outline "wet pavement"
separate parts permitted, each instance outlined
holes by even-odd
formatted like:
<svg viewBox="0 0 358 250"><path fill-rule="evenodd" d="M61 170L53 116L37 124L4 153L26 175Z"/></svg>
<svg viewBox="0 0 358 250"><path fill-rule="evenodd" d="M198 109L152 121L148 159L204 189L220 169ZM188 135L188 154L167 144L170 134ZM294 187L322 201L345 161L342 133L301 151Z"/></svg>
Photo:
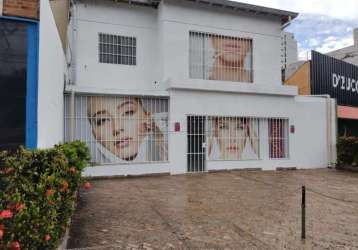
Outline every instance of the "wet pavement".
<svg viewBox="0 0 358 250"><path fill-rule="evenodd" d="M358 173L343 172L326 169L318 170L274 171L239 171L155 177L113 179L92 181L93 189L81 191L78 205L73 221L68 248L95 249L358 249ZM307 186L306 200L306 240L301 240L301 185Z"/></svg>

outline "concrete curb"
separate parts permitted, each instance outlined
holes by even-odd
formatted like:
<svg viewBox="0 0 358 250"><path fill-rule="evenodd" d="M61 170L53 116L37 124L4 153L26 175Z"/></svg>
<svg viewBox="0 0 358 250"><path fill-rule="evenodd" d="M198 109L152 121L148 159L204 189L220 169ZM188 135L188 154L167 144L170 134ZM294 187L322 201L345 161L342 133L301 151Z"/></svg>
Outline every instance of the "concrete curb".
<svg viewBox="0 0 358 250"><path fill-rule="evenodd" d="M66 250L67 248L67 244L69 239L69 235L70 227L66 230L66 232L63 238L61 243L57 249L58 250Z"/></svg>

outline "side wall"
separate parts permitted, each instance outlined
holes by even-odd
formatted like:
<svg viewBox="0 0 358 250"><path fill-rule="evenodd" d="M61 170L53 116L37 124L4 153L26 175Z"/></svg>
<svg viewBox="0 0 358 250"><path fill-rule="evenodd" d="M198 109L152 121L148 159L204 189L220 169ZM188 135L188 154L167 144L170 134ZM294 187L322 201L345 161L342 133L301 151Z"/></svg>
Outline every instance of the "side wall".
<svg viewBox="0 0 358 250"><path fill-rule="evenodd" d="M311 94L310 83L310 62L305 62L303 65L298 68L296 72L291 75L291 77L284 82L285 85L296 86L298 86L298 90L300 95L309 95Z"/></svg>
<svg viewBox="0 0 358 250"><path fill-rule="evenodd" d="M63 95L65 68L65 60L60 38L56 26L48 0L42 0L40 8L41 10L39 34L39 63L38 98L38 147L43 148L52 146L57 143L63 141Z"/></svg>
<svg viewBox="0 0 358 250"><path fill-rule="evenodd" d="M63 48L65 49L67 45L67 34L69 10L69 0L51 0L50 3L58 30L61 40Z"/></svg>

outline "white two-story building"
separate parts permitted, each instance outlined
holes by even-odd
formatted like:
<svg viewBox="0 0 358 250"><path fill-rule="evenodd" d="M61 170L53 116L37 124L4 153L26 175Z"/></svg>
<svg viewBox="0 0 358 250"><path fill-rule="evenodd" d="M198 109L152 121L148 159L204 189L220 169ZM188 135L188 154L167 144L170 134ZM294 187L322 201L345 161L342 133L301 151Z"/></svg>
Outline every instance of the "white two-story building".
<svg viewBox="0 0 358 250"><path fill-rule="evenodd" d="M260 168L267 170L281 167L312 168L327 167L335 162L335 102L324 96L318 97L298 96L297 87L281 85L281 37L282 27L296 17L297 13L245 4L226 0L207 0L203 1L187 0L134 0L122 1L100 0L72 0L71 5L68 48L67 52L69 71L65 87L64 138L68 140L78 139L87 143L90 148L94 167L88 168L86 173L93 176L126 175L165 173L175 174L227 169Z"/></svg>

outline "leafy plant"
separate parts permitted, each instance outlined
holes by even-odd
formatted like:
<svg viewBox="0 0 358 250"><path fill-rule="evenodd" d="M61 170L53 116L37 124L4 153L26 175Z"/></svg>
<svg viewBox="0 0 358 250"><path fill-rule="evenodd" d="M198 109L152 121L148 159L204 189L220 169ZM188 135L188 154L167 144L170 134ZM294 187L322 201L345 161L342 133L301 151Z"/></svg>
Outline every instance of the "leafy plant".
<svg viewBox="0 0 358 250"><path fill-rule="evenodd" d="M357 166L358 168L358 137L341 137L338 139L337 146L337 164L343 166L341 165Z"/></svg>
<svg viewBox="0 0 358 250"><path fill-rule="evenodd" d="M0 249L52 249L56 248L69 225L70 219L74 211L74 205L76 198L76 192L83 181L81 175L84 168L88 166L89 156L89 151L85 144L78 141L54 146L56 147L50 149L28 150L21 147L16 153L1 152L0 155L0 227Z"/></svg>

